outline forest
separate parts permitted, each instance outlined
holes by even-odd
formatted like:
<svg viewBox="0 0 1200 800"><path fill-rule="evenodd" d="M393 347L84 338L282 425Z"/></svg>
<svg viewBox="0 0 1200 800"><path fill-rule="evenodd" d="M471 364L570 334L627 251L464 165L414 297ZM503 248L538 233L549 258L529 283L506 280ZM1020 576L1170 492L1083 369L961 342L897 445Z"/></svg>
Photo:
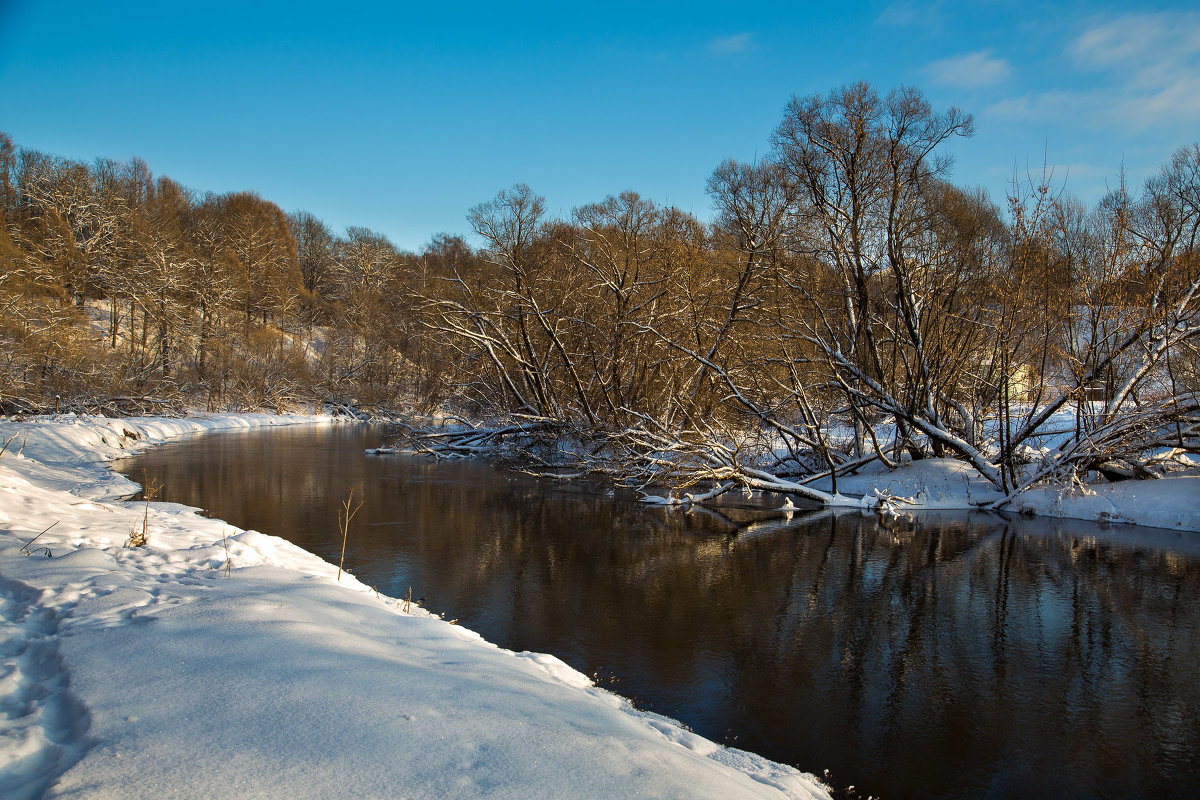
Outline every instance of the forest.
<svg viewBox="0 0 1200 800"><path fill-rule="evenodd" d="M1056 184L1051 171L1015 176L1003 201L952 183L947 143L972 134L975 120L959 109L936 110L918 89L879 90L863 82L790 101L759 162L721 162L707 179L715 216L710 222L624 191L554 219L533 189L516 184L469 210L471 238L439 233L419 252L403 252L377 232L354 226L338 233L306 211L289 212L250 191L216 195L181 186L140 160L74 162L0 139L0 412L182 413L186 408L289 410L310 404L369 410L406 420L409 445L435 454L503 454L525 468L603 474L635 484L664 483L704 499L736 487L783 490L827 502L810 483L881 462L948 456L968 463L1007 497L1039 483L1154 477L1200 449L1200 143L1181 147L1139 188L1114 177L1115 190L1090 207ZM1074 430L1055 427L1068 410Z"/></svg>

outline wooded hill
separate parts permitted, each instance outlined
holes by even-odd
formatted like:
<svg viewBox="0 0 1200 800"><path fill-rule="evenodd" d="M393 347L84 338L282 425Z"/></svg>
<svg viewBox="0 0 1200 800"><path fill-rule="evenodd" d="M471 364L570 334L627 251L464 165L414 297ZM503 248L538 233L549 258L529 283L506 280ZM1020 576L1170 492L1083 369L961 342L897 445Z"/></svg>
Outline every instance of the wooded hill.
<svg viewBox="0 0 1200 800"><path fill-rule="evenodd" d="M627 192L577 209L565 220L547 216L542 198L521 184L472 209L467 221L483 246L476 251L458 236L438 235L419 253L402 252L376 232L354 227L338 234L307 212L287 213L254 193L203 194L154 175L143 161L78 163L0 141L0 402L5 410L73 406L113 397L161 399L176 406L284 408L312 400L351 400L399 409L455 408L475 420L504 419L507 424L435 446L467 452L518 435L529 453L569 438L585 469L617 469L624 476L764 482L851 468L864 460L949 455L966 460L1005 492L1023 486L1038 472L1060 477L1101 466L1134 474L1151 471L1171 452L1196 450L1200 266L1200 145L1183 146L1143 188L1119 187L1090 208L1042 176L1016 176L1002 207L981 191L953 186L944 144L973 131L973 119L955 108L939 113L913 88L883 94L857 84L790 102L762 162L722 162L707 180L716 215L711 224ZM1067 406L1078 410L1076 435L1048 461L1039 443L1047 420Z"/></svg>

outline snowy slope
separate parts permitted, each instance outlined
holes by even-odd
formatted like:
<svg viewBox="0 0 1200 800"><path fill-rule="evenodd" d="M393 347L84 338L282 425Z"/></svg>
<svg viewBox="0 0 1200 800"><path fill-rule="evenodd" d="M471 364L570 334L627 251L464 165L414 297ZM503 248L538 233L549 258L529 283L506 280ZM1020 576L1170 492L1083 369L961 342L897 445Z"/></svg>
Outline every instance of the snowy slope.
<svg viewBox="0 0 1200 800"><path fill-rule="evenodd" d="M469 631L375 593L351 577L282 539L237 529L178 505L121 502L136 487L98 462L195 430L313 420L239 415L182 420L65 418L0 423L0 445L12 439L0 462L0 748L0 797L330 797L599 797L828 797L816 779L785 766L711 743L658 716L641 713L551 656L503 651ZM144 523L147 546L123 546Z"/></svg>

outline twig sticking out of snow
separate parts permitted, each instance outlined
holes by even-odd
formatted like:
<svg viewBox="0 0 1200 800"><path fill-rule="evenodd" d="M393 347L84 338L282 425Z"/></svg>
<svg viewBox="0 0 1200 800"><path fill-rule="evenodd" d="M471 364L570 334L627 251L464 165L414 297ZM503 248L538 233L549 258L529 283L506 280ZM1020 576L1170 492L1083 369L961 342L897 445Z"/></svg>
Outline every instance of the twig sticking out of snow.
<svg viewBox="0 0 1200 800"><path fill-rule="evenodd" d="M47 532L58 524L60 523L57 520L23 545L20 551L27 555L32 555L32 551L29 550L30 545ZM50 552L48 548L40 548L46 550L47 555L49 556Z"/></svg>

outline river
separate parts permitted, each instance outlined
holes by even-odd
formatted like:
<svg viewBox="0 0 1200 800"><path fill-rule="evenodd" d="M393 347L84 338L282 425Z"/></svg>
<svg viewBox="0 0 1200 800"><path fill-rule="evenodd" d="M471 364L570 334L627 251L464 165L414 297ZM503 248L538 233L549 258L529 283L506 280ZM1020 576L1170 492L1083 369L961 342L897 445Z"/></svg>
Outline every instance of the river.
<svg viewBox="0 0 1200 800"><path fill-rule="evenodd" d="M235 525L282 536L336 564L341 551L336 511L351 489L366 501L350 528L344 563L358 579L393 597L407 594L504 648L552 653L643 708L677 718L705 737L822 775L843 793L885 798L1034 797L1185 798L1200 792L1200 535L965 513L942 513L886 525L859 513L806 512L789 518L761 510L776 499L740 499L714 513L651 508L601 485L560 483L494 470L480 463L363 454L380 442L381 430L367 426L301 426L199 436L160 447L116 465L134 480L159 483L157 498L201 507Z"/></svg>

